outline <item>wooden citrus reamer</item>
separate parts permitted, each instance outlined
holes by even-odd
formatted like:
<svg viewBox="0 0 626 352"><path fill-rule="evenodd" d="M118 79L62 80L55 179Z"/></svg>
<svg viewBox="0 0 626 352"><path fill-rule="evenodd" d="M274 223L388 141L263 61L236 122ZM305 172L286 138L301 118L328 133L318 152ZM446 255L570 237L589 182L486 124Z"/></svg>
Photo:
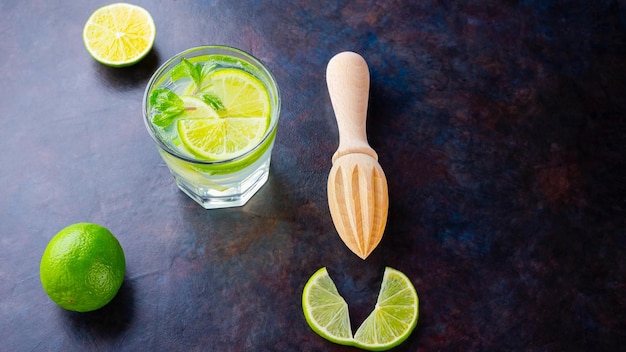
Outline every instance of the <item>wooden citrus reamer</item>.
<svg viewBox="0 0 626 352"><path fill-rule="evenodd" d="M339 146L332 158L333 165L328 178L328 199L330 211L336 229L343 241L356 254L364 260L380 242L386 225L388 210L388 191L386 177L378 161L378 155L368 144L366 132L366 123L370 80L368 65L360 55L352 52L343 52L336 55L329 61L326 72L328 89L338 125L339 135Z"/></svg>

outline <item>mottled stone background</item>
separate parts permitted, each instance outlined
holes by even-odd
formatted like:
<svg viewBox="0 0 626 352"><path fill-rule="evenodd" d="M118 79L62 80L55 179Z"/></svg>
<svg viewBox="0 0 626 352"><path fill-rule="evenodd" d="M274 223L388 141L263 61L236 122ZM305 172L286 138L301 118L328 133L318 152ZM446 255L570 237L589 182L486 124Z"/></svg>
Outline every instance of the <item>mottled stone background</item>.
<svg viewBox="0 0 626 352"><path fill-rule="evenodd" d="M0 351L96 350L101 351L352 351L321 339L308 328L301 311L301 292L306 281L320 266L326 266L350 305L355 327L373 307L385 265L404 271L412 280L421 298L419 327L397 351L619 351L626 345L626 103L626 4L623 0L379 1L133 1L151 11L159 33L152 53L138 65L122 69L110 69L92 61L82 45L81 30L91 12L108 1L5 0L0 3L0 185ZM249 51L267 64L279 82L283 104L269 182L245 207L206 212L177 189L144 128L140 103L147 80L160 64L183 49L204 44L226 44ZM382 243L365 262L345 248L334 229L327 206L326 179L339 138L325 83L325 67L331 56L346 49L360 52L370 64L371 84L368 136L389 181L390 216ZM49 239L64 226L81 221L97 222L109 228L119 239L127 255L127 275L120 293L106 308L87 314L68 313L49 301L39 282L39 260Z"/></svg>

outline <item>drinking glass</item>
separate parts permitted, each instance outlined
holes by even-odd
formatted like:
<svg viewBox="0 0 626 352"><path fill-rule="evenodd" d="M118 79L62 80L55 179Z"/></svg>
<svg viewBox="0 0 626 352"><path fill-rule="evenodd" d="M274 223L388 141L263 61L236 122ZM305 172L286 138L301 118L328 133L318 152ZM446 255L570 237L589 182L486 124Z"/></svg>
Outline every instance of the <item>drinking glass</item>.
<svg viewBox="0 0 626 352"><path fill-rule="evenodd" d="M268 69L257 59L250 54L235 48L224 46L203 46L185 50L165 62L154 74L148 84L143 97L143 107L144 123L160 154L167 165L176 183L181 190L206 209L242 206L268 181L271 155L279 118L281 103L279 90L275 79ZM150 97L156 89L167 88L176 90L176 82L171 77L173 68L181 62L182 57L192 63L209 63L218 69L227 68L234 68L245 71L260 80L268 94L270 107L269 125L262 139L253 148L226 160L212 161L201 158L180 149L180 139L173 133L166 133L153 122L154 110L150 102Z"/></svg>

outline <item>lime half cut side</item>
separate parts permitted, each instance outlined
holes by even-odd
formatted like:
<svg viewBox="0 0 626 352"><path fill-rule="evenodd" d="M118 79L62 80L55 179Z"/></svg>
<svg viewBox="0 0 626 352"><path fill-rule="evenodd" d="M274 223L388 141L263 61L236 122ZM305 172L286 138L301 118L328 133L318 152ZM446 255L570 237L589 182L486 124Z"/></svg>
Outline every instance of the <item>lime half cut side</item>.
<svg viewBox="0 0 626 352"><path fill-rule="evenodd" d="M418 296L412 283L406 275L395 269L388 267L385 270L381 287L375 308L359 327L354 336L355 346L365 349L375 351L387 350L400 344L408 338L417 324L419 304Z"/></svg>
<svg viewBox="0 0 626 352"><path fill-rule="evenodd" d="M85 24L83 30L83 41L88 52L95 60L107 66L118 67L128 66L136 63L146 56L153 46L156 35L156 28L153 18L147 10L139 6L126 3L114 3L99 8L92 13Z"/></svg>
<svg viewBox="0 0 626 352"><path fill-rule="evenodd" d="M334 283L330 277L325 266L313 274L304 287L302 298L302 304L305 317L308 324L316 333L328 340L338 344L347 345L353 345L353 339L348 310L348 306L344 299L340 296Z"/></svg>

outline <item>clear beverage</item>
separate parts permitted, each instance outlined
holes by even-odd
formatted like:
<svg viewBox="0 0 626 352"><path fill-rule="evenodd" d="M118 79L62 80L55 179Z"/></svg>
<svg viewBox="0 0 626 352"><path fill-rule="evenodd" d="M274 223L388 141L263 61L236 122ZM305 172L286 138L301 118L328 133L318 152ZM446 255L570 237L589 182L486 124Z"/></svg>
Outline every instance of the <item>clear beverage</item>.
<svg viewBox="0 0 626 352"><path fill-rule="evenodd" d="M160 153L180 189L206 209L240 206L245 204L268 180L271 154L275 138L280 109L280 95L275 79L259 60L241 50L222 46L206 46L187 50L175 56L162 65L153 76L147 86L143 101L144 122Z"/></svg>

